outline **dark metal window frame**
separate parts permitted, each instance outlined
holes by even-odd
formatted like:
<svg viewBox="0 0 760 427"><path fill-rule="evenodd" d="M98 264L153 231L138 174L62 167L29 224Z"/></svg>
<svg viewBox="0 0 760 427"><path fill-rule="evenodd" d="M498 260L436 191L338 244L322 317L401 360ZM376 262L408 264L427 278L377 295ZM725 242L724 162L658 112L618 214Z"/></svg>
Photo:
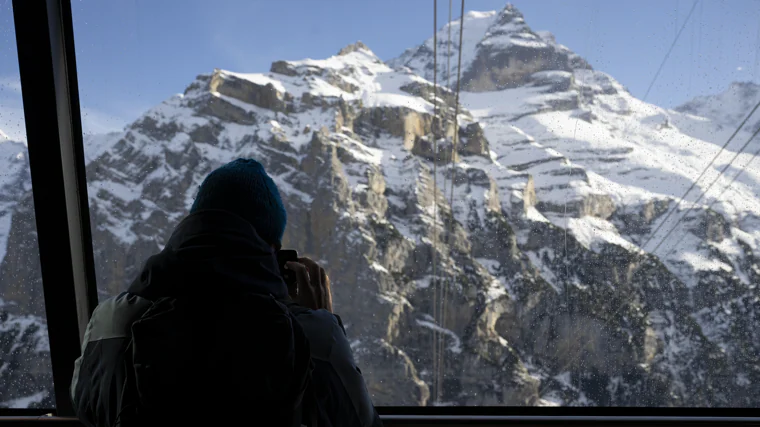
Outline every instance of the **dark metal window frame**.
<svg viewBox="0 0 760 427"><path fill-rule="evenodd" d="M73 371L73 363L80 353L80 342L89 317L97 303L97 299L84 160L70 0L13 0L13 8L32 185L40 260L54 381L56 413L60 415L74 415L68 391Z"/></svg>
<svg viewBox="0 0 760 427"><path fill-rule="evenodd" d="M41 422L59 422L63 425L77 425L68 390L72 377L74 360L80 355L80 343L88 320L97 303L97 297L87 192L71 6L70 0L13 0L13 7L32 181L40 259L54 380L56 409L0 409L0 422L30 424ZM519 424L524 425L652 425L693 424L760 424L760 409L656 408L589 407L585 408L483 407L378 407L379 412L388 425L473 425ZM39 422L39 416L52 412L56 416Z"/></svg>

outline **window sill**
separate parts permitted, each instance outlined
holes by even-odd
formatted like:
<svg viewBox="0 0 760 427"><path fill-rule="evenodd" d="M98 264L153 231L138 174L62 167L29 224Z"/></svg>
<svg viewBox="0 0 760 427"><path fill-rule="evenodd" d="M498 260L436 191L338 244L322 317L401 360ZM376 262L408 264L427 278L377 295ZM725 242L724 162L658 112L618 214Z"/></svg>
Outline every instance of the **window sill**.
<svg viewBox="0 0 760 427"><path fill-rule="evenodd" d="M452 427L459 426L485 425L494 426L512 426L516 425L537 427L566 425L603 426L651 427L676 425L681 426L734 425L739 426L760 426L760 417L653 417L643 416L639 417L629 416L536 416L480 415L399 415L387 414L381 416L384 424L390 426L413 426L418 427L440 425L444 425ZM82 427L77 418L69 417L42 416L0 416L0 425L21 425L25 426L42 425L51 425L73 427Z"/></svg>

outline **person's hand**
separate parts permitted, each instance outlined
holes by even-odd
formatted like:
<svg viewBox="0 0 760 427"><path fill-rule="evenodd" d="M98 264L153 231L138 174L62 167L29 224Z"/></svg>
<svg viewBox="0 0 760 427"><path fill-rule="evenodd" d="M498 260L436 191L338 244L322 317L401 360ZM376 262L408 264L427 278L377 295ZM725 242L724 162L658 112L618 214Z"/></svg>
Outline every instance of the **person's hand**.
<svg viewBox="0 0 760 427"><path fill-rule="evenodd" d="M330 282L325 270L312 260L304 257L298 259L298 262L290 262L286 263L286 268L295 272L297 281L298 295L293 299L299 304L303 306L314 310L325 309L332 312L332 300Z"/></svg>

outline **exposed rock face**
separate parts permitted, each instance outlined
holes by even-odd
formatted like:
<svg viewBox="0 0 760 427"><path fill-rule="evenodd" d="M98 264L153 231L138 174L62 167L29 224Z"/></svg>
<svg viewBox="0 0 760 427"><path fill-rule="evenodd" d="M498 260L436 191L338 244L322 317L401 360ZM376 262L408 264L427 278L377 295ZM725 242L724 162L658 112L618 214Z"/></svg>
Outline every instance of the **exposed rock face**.
<svg viewBox="0 0 760 427"><path fill-rule="evenodd" d="M36 227L33 200L31 192L31 180L26 145L11 141L1 141L0 146L0 197L0 258L0 281L9 285L0 288L0 310L6 310L18 314L31 314L44 317L44 302L39 271L39 261L36 237ZM14 304L3 305L3 300Z"/></svg>
<svg viewBox="0 0 760 427"><path fill-rule="evenodd" d="M711 153L710 133L693 138L703 120L641 104L610 76L596 71L548 34L530 31L518 11L511 6L500 12L466 15L466 25L484 34L471 47L459 119L454 123L455 95L450 89L435 90L429 80L432 60L425 44L402 55L403 63L384 64L361 42L326 60L277 61L267 74L240 74L219 70L198 77L183 94L155 107L91 155L87 168L97 276L103 298L123 290L149 256L162 248L174 226L184 217L204 176L217 166L241 156L260 160L279 186L290 219L283 243L324 264L332 279L335 309L342 317L358 361L377 405L435 405L757 406L760 389L760 258L760 205L748 186L760 178L753 172L732 195L719 195L715 207L691 210L675 202L695 174L693 157ZM23 307L36 316L44 314L38 267L31 264L37 247L28 184L21 192L0 191L0 215L10 215L7 237L9 251L0 264L0 291L9 312ZM33 350L39 341L26 339L13 364L30 357L19 372L37 372L24 385L0 395L9 400L46 390L45 352ZM653 250L662 233L644 245L670 208L685 216L672 240ZM11 341L3 333L19 321L0 321L0 344ZM680 144L689 137L690 154ZM658 127L667 117L670 127Z"/></svg>
<svg viewBox="0 0 760 427"><path fill-rule="evenodd" d="M297 71L295 69L291 68L289 64L285 61L276 61L271 64L270 72L284 75L293 77L297 75Z"/></svg>
<svg viewBox="0 0 760 427"><path fill-rule="evenodd" d="M20 199L15 207L11 218L9 235L7 241L8 252L0 265L0 276L4 285L0 294L3 300L14 303L4 308L15 314L27 314L44 317L45 313L44 298L41 279L36 232L36 227L32 196L30 192Z"/></svg>
<svg viewBox="0 0 760 427"><path fill-rule="evenodd" d="M525 24L522 14L512 7L506 7L499 15L496 21L489 29L485 38L480 41L477 55L462 76L462 82L466 90L477 92L490 91L519 86L529 81L531 76L535 73L546 70L570 71L575 68L588 65L580 61L572 61L570 51L559 49L555 44L542 39Z"/></svg>
<svg viewBox="0 0 760 427"><path fill-rule="evenodd" d="M458 151L464 154L477 155L488 157L489 147L481 126L477 123L473 123L468 125L459 131L459 139L461 146Z"/></svg>
<svg viewBox="0 0 760 427"><path fill-rule="evenodd" d="M581 68L590 69L590 64L564 46L558 44L551 33L535 32L527 25L521 12L511 5L507 5L501 12L470 12L465 15L465 31L468 35L463 50L467 54L462 64L462 78L461 83L463 90L475 92L493 91L520 86L536 79L535 74L543 71L566 72ZM408 67L429 80L433 80L433 69L432 65L433 47L432 38L416 48L409 49L399 57L391 60L390 64L396 67ZM447 35L448 29L445 28L438 33L439 52L450 52L455 58L459 47L457 38L453 38L449 47ZM454 64L451 69L446 69L445 61L439 61L438 77L440 82L449 81L453 88L456 77L456 61L449 61ZM459 20L452 24L452 32L459 33Z"/></svg>
<svg viewBox="0 0 760 427"><path fill-rule="evenodd" d="M285 94L281 93L270 83L262 85L243 79L231 74L223 73L218 70L212 75L209 85L209 90L227 96L245 103L254 105L274 111L284 111L287 107L285 100Z"/></svg>

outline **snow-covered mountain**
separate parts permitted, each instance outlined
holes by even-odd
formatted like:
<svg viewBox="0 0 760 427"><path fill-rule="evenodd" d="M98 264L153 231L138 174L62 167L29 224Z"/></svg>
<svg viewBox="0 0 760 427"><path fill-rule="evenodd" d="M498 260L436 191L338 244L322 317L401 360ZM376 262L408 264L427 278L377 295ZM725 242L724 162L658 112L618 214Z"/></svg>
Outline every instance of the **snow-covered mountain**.
<svg viewBox="0 0 760 427"><path fill-rule="evenodd" d="M0 141L0 259L4 258L7 248L7 240L10 230L12 212L23 195L31 190L31 179L29 173L26 144L5 139Z"/></svg>
<svg viewBox="0 0 760 427"><path fill-rule="evenodd" d="M31 407L49 408L54 406L54 397L52 391L52 375L46 321L38 316L27 314L20 315L9 312L7 304L0 298L0 385L0 407L22 408Z"/></svg>
<svg viewBox="0 0 760 427"><path fill-rule="evenodd" d="M733 82L727 90L719 94L710 96L700 96L674 109L678 111L700 117L707 118L719 126L726 126L735 128L748 114L760 99L760 85L750 82ZM755 129L760 126L760 118L754 117L747 123L754 124Z"/></svg>
<svg viewBox="0 0 760 427"><path fill-rule="evenodd" d="M462 74L461 87L468 91L476 92L491 91L519 86L530 81L531 75L536 72L545 70L568 71L590 67L586 61L565 46L558 44L551 33L544 31L533 31L526 23L520 11L508 4L502 11L479 12L473 11L465 13L462 43ZM441 84L454 88L456 83L460 25L461 19L445 26L437 32L438 48L438 79ZM419 46L408 49L400 56L387 62L394 67L405 66L430 81L434 81L433 46L433 36Z"/></svg>
<svg viewBox="0 0 760 427"><path fill-rule="evenodd" d="M54 397L52 393L52 376L46 324L44 312L44 297L40 278L36 231L27 147L25 143L0 138L0 282L2 286L0 290L0 407L34 407L49 408L54 406ZM99 155L100 151L115 141L111 139L114 135L85 136L88 161ZM34 307L26 306L33 301ZM0 129L0 136L5 135Z"/></svg>
<svg viewBox="0 0 760 427"><path fill-rule="evenodd" d="M240 156L260 159L280 187L290 219L284 243L321 261L332 277L336 310L342 315L356 355L377 405L501 405L758 406L760 375L760 263L756 257L760 235L759 171L751 164L731 188L725 187L751 156L743 153L694 209L688 209L749 136L743 130L697 184L695 193L679 206L656 235L651 235L734 129L728 125L744 104L737 100L734 117L720 108L731 93L701 98L671 111L637 100L610 76L596 70L546 32L533 32L512 5L499 12L469 12L465 17L462 108L454 126L455 93L443 87L434 98L431 39L386 63L359 42L324 60L276 61L268 72L249 74L220 70L198 76L181 95L171 97L118 133L89 144L87 171L98 281L104 296L125 288L147 257L160 249L176 223L185 215L204 176L215 167ZM9 240L29 242L22 246L11 245L0 266L0 291L14 315L42 315L38 271L18 266L34 257L34 230L25 190L10 209ZM457 65L446 66L447 27L439 31L439 82ZM461 138L451 167L453 134ZM669 228L677 230L658 246ZM432 117L436 101L442 118ZM46 388L43 377L34 392ZM28 390L6 398L29 396Z"/></svg>
<svg viewBox="0 0 760 427"><path fill-rule="evenodd" d="M26 145L3 137L4 133L0 129L0 261L0 283L16 285L11 289L5 285L0 293L0 407L27 407L32 406L53 407L52 388L52 379L46 323L43 316L26 313L17 306L19 293L27 293L34 298L43 298L39 282L33 283L18 282L20 270L39 271L35 239L30 239L28 234L11 231L12 218L18 219L26 214L33 215L28 220L34 221L31 196L31 188ZM15 265L5 262L7 252L25 251L31 255L29 259Z"/></svg>

